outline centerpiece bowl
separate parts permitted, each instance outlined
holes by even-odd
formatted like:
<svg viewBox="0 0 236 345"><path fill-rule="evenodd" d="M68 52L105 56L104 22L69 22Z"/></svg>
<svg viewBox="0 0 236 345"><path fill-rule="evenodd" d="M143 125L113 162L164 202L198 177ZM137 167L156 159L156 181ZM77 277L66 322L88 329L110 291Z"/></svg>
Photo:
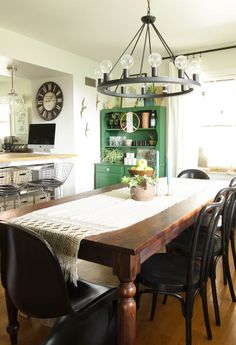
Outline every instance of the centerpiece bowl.
<svg viewBox="0 0 236 345"><path fill-rule="evenodd" d="M155 170L150 168L151 169L142 170L132 169L128 169L128 171L131 177L132 176L136 176L134 175L142 176L146 175L146 176L150 177L154 175L155 174Z"/></svg>

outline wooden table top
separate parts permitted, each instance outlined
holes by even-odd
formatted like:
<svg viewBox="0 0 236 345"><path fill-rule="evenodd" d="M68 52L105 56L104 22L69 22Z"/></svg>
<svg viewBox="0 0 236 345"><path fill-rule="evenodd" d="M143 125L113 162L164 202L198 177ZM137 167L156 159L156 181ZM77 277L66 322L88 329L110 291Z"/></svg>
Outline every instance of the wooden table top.
<svg viewBox="0 0 236 345"><path fill-rule="evenodd" d="M145 247L150 252L150 245L155 241L155 245L151 251L154 252L174 238L188 226L194 222L196 216L203 205L214 198L214 196L220 188L216 187L215 191L206 189L191 197L168 208L154 216L132 225L126 228L112 232L102 233L99 235L89 236L82 240L79 256L83 258L83 249L86 245L93 246L118 252L123 252L132 255L142 254L142 262L146 257ZM0 220L8 220L43 208L68 202L115 189L121 188L120 184L111 186L90 191L67 197L17 209L3 212L0 213Z"/></svg>

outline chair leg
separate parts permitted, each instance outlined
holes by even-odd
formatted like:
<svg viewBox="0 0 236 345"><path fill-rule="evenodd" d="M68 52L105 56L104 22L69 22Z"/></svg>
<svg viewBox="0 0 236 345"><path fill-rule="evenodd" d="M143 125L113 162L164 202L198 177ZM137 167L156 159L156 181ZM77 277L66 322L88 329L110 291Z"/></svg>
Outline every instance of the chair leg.
<svg viewBox="0 0 236 345"><path fill-rule="evenodd" d="M236 254L235 243L234 234L234 230L232 230L230 236L230 240L232 252L233 260L235 269L236 271Z"/></svg>
<svg viewBox="0 0 236 345"><path fill-rule="evenodd" d="M11 344L13 345L17 344L17 338L19 327L19 323L17 318L18 314L18 311L16 307L14 306L9 297L8 294L7 290L5 290L5 296L7 311L8 317L8 321L7 332L9 333L10 337Z"/></svg>
<svg viewBox="0 0 236 345"><path fill-rule="evenodd" d="M215 318L216 324L218 326L222 325L221 324L219 308L217 293L216 286L215 275L214 277L211 273L211 278L210 276L211 282L212 295L214 307Z"/></svg>
<svg viewBox="0 0 236 345"><path fill-rule="evenodd" d="M186 301L184 315L185 319L185 323L186 341L186 345L192 345L192 314L193 304L193 300L188 299L188 301Z"/></svg>
<svg viewBox="0 0 236 345"><path fill-rule="evenodd" d="M212 339L212 333L210 324L209 315L208 309L207 296L206 286L205 286L201 289L200 293L202 301L202 304L204 316L206 330L209 341L210 340Z"/></svg>
<svg viewBox="0 0 236 345"><path fill-rule="evenodd" d="M229 286L230 291L232 300L234 302L236 302L236 299L233 285L231 276L229 262L228 258L228 254L224 255L225 257L226 267L225 267L226 269L226 273L227 279Z"/></svg>
<svg viewBox="0 0 236 345"><path fill-rule="evenodd" d="M227 281L226 266L227 265L226 260L224 254L222 257L223 272L223 281L224 285L227 285Z"/></svg>
<svg viewBox="0 0 236 345"><path fill-rule="evenodd" d="M166 304L167 302L168 295L164 295L163 299L162 304Z"/></svg>
<svg viewBox="0 0 236 345"><path fill-rule="evenodd" d="M152 305L150 317L150 321L153 321L154 319L156 310L157 302L158 293L157 292L153 292L152 295Z"/></svg>

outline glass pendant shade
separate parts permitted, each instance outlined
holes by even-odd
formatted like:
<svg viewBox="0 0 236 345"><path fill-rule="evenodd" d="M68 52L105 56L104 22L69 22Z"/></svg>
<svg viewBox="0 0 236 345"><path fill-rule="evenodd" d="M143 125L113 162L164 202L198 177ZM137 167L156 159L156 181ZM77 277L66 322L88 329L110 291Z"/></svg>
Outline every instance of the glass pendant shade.
<svg viewBox="0 0 236 345"><path fill-rule="evenodd" d="M8 101L10 111L12 114L21 112L22 110L23 112L24 104L23 96L19 95L12 90L8 95L9 101L9 103Z"/></svg>
<svg viewBox="0 0 236 345"><path fill-rule="evenodd" d="M10 72L11 70L11 83L12 87L10 92L6 95L0 97L0 103L3 104L8 105L10 113L13 114L20 113L24 108L24 102L23 97L15 92L13 85L13 70L15 71L18 69L14 66L8 66L7 68Z"/></svg>

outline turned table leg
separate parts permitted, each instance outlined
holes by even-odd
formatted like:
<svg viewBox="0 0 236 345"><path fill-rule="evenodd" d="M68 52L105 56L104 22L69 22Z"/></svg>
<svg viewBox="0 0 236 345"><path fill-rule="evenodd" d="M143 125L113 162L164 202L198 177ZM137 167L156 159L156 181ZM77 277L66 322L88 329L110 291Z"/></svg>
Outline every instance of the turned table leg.
<svg viewBox="0 0 236 345"><path fill-rule="evenodd" d="M136 333L136 303L133 297L134 297L136 289L133 282L129 282L127 283L121 283L119 287L119 292L118 315L118 345L135 345Z"/></svg>
<svg viewBox="0 0 236 345"><path fill-rule="evenodd" d="M118 257L116 269L116 272L120 280L120 283L118 293L119 297L118 308L118 345L135 345L136 339L136 303L134 299L136 289L134 281L139 270L139 257L131 256L124 254Z"/></svg>

